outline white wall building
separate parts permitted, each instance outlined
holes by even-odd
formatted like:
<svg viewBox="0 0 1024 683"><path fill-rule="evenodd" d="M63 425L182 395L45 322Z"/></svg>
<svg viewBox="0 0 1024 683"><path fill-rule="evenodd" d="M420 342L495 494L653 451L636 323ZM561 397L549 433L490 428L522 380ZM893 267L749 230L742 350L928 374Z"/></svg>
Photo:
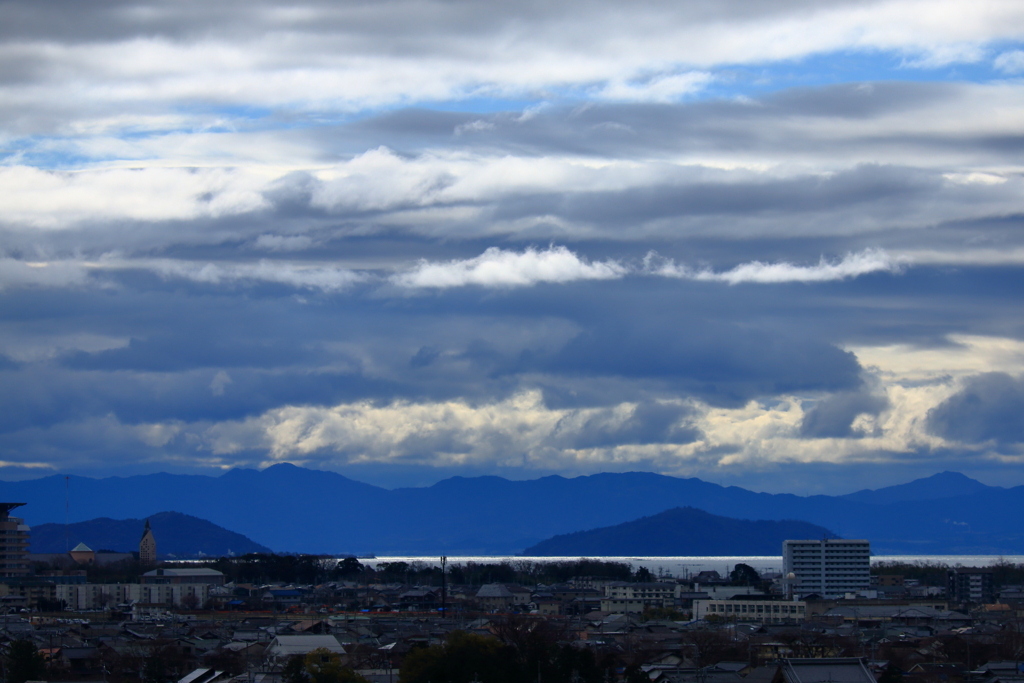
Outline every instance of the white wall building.
<svg viewBox="0 0 1024 683"><path fill-rule="evenodd" d="M797 597L817 594L827 599L839 598L848 593L864 592L870 588L870 544L868 540L824 539L820 540L786 540L783 544L784 581L788 584L787 590Z"/></svg>
<svg viewBox="0 0 1024 683"><path fill-rule="evenodd" d="M190 595L195 598L187 601L201 607L209 598L210 584L200 584L160 584L156 585L136 584L64 584L56 586L57 599L64 600L68 610L83 610L102 609L106 606L133 602L183 607L183 600Z"/></svg>
<svg viewBox="0 0 1024 683"><path fill-rule="evenodd" d="M727 621L746 622L755 622L764 624L801 622L806 619L806 603L798 601L744 600L737 599L733 600L694 600L694 619L704 619L711 615Z"/></svg>

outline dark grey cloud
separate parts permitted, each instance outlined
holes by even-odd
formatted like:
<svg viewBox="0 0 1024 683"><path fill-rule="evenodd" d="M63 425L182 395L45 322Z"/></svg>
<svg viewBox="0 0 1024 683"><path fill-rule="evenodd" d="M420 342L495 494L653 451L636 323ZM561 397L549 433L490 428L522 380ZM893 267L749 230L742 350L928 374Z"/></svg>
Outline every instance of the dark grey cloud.
<svg viewBox="0 0 1024 683"><path fill-rule="evenodd" d="M215 4L187 0L171 3L144 3L137 0L60 2L45 8L29 1L6 0L0 7L4 28L0 36L60 39L67 42L117 39L140 35L157 35L178 38L195 38L214 33L242 35L287 28L309 34L327 33L364 34L387 41L385 48L394 50L404 43L407 49L429 41L420 35L431 25L455 34L493 30L506 22L562 17L571 18L606 9L607 3L590 0L577 0L553 5L522 0L485 8L447 0L427 2L381 2L372 7L356 2L306 1L294 12L281 12L279 3L229 0ZM723 19L735 16L736 5L741 5L746 19L782 14L814 5L804 0L792 0L765 7L733 2L691 2L674 12L692 21ZM647 6L659 7L661 3L637 2L635 8Z"/></svg>
<svg viewBox="0 0 1024 683"><path fill-rule="evenodd" d="M872 212L872 205L888 212L902 205L916 204L924 198L946 191L940 175L912 169L867 165L826 178L806 176L788 179L728 182L686 182L619 191L578 193L574 192L508 198L495 207L495 217L502 219L520 219L532 216L550 215L591 225L605 225L618 228L654 220L712 216L729 217L780 212L795 216L807 212L826 213L852 211Z"/></svg>
<svg viewBox="0 0 1024 683"><path fill-rule="evenodd" d="M609 375L662 383L716 404L739 405L754 397L805 390L842 390L858 385L860 368L854 356L820 341L789 337L769 328L751 329L735 324L717 324L706 321L697 326L661 321L638 320L622 325L602 325L582 333L553 356L539 362L548 373L590 376Z"/></svg>
<svg viewBox="0 0 1024 683"><path fill-rule="evenodd" d="M700 430L686 420L695 414L691 407L673 404L648 401L637 404L629 418L622 422L613 421L608 414L599 413L588 418L580 426L574 425L572 431L559 439L557 430L554 442L565 447L576 449L601 448L623 445L639 445L694 442L701 435Z"/></svg>
<svg viewBox="0 0 1024 683"><path fill-rule="evenodd" d="M955 107L970 97L969 86L954 83L901 82L868 82L783 90L748 101L717 99L680 103L588 103L584 106L559 105L540 109L525 118L520 111L479 114L411 108L379 114L336 127L298 131L295 136L312 135L329 149L342 154L386 144L408 153L441 145L458 149L513 152L518 155L568 154L614 158L676 159L681 154L740 153L744 155L809 154L820 161L842 153L842 158L891 157L895 150L905 151L904 158L927 151L970 150L1009 159L1020 146L1024 136L997 136L972 130L932 132L926 124L916 131L885 126L865 127L861 124L880 117L921 116L933 106ZM810 126L836 126L826 134L792 135L794 118ZM488 124L459 134L475 121ZM1000 151L997 142L1008 145Z"/></svg>
<svg viewBox="0 0 1024 683"><path fill-rule="evenodd" d="M833 393L817 403L805 415L800 428L801 435L813 438L848 438L853 436L852 423L860 414L877 415L889 406L889 401L885 396L873 394L866 391L846 391Z"/></svg>
<svg viewBox="0 0 1024 683"><path fill-rule="evenodd" d="M928 428L935 434L951 440L972 444L994 441L1001 445L1024 443L1024 379L1000 372L993 372L973 376L966 381L963 388L928 413Z"/></svg>

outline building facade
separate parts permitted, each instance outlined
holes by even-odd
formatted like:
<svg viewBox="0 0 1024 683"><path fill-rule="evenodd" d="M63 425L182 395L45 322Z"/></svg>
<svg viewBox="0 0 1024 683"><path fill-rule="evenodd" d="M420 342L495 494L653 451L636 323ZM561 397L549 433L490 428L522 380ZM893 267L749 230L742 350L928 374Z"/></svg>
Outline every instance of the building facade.
<svg viewBox="0 0 1024 683"><path fill-rule="evenodd" d="M144 573L140 578L140 582L144 584L182 584L205 583L217 586L225 585L225 577L223 573L214 569L198 567L199 568L158 568Z"/></svg>
<svg viewBox="0 0 1024 683"><path fill-rule="evenodd" d="M694 600L694 619L704 619L711 616L728 621L751 622L766 624L776 624L800 622L806 620L806 603L802 601L756 600Z"/></svg>
<svg viewBox="0 0 1024 683"><path fill-rule="evenodd" d="M783 544L783 556L784 574L788 592L796 598L816 594L826 599L838 598L848 594L870 589L870 543L866 540L832 539L815 540L786 540Z"/></svg>
<svg viewBox="0 0 1024 683"><path fill-rule="evenodd" d="M156 545L155 538L151 529L149 520L147 518L139 547L139 561L142 566L152 566L156 564Z"/></svg>
<svg viewBox="0 0 1024 683"><path fill-rule="evenodd" d="M64 601L68 610L93 610L126 603L137 603L192 607L201 606L207 602L211 586L205 582L194 584L80 584L56 585L56 599Z"/></svg>
<svg viewBox="0 0 1024 683"><path fill-rule="evenodd" d="M22 578L28 575L30 567L28 552L30 533L30 528L25 524L23 518L11 517L9 512L25 503L0 503L0 580L7 578Z"/></svg>
<svg viewBox="0 0 1024 683"><path fill-rule="evenodd" d="M628 601L640 601L643 606L658 608L670 608L675 606L677 598L681 593L682 587L679 583L656 582L639 583L621 582L613 582L604 586L604 597L611 600Z"/></svg>
<svg viewBox="0 0 1024 683"><path fill-rule="evenodd" d="M963 603L992 603L995 598L994 574L992 568L962 567L954 567L947 572L947 599L952 602Z"/></svg>

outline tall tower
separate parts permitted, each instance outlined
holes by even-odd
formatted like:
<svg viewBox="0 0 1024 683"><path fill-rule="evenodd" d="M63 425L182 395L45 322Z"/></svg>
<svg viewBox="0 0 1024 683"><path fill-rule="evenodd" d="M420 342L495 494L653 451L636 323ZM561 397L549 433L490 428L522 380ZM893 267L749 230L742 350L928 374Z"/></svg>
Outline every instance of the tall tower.
<svg viewBox="0 0 1024 683"><path fill-rule="evenodd" d="M151 529L149 520L147 519L145 524L144 531L139 546L139 558L141 566L150 566L156 564L156 544L154 536Z"/></svg>
<svg viewBox="0 0 1024 683"><path fill-rule="evenodd" d="M30 529L21 518L11 517L9 513L15 508L24 505L24 503L0 503L0 578L16 578L28 576L29 570L29 560L28 556L29 536Z"/></svg>

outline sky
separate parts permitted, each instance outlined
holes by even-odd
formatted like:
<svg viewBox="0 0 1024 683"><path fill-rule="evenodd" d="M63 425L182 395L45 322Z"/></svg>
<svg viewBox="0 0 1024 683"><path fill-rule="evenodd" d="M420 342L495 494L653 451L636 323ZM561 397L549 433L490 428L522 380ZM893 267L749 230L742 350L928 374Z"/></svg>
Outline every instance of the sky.
<svg viewBox="0 0 1024 683"><path fill-rule="evenodd" d="M453 475L519 478L646 470L771 492L844 493L956 470L993 485L1024 485L1024 2L980 0L609 2L605 1L145 2L0 1L0 480L66 473L100 477L164 471L203 474L288 462L389 487L428 485Z"/></svg>

